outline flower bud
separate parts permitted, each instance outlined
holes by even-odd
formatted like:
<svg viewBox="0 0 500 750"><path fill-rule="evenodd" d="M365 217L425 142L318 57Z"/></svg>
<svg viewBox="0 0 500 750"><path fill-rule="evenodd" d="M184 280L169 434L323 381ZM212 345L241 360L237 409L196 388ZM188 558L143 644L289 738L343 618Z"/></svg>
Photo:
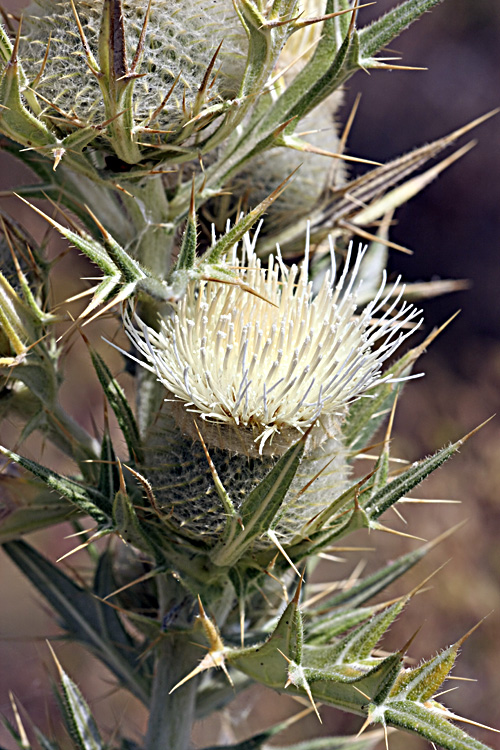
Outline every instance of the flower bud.
<svg viewBox="0 0 500 750"><path fill-rule="evenodd" d="M200 86L218 46L222 42L216 61L214 71L217 75L210 91L211 102L229 99L237 95L244 72L246 59L247 37L231 0L193 0L181 3L173 0L155 0L151 6L141 58L137 67L133 98L133 119L136 125L145 124L160 107L150 127L169 131L190 116ZM27 9L23 22L23 39L21 55L28 78L33 79L42 71L35 90L66 113L73 113L82 121L98 125L108 118L99 83L99 71L91 71L70 2L38 0ZM137 50L142 50L140 40L148 4L139 0L124 0L121 4L124 39L124 70L131 69ZM102 0L76 0L75 7L89 49L99 67L99 36L106 5ZM171 88L171 94L162 109L160 105ZM43 62L50 39L48 60ZM110 38L108 48L112 47L114 41ZM147 139L147 134L142 134L140 140Z"/></svg>

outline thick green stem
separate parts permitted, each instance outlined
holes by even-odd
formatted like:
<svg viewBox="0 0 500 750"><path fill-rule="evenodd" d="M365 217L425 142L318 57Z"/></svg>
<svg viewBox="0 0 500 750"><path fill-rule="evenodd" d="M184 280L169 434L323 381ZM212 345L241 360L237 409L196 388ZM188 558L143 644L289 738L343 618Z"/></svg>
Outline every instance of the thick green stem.
<svg viewBox="0 0 500 750"><path fill-rule="evenodd" d="M156 655L155 671L148 726L145 745L145 750L185 750L189 747L191 732L194 721L197 678L192 679L170 694L171 689L194 668L200 659L200 651L192 642L192 634L176 631L165 634L155 649ZM175 593L185 599L185 592L180 590L179 584L173 583L179 592L174 592L172 588L173 579L160 576L158 582L160 605L160 616L164 616L176 606Z"/></svg>
<svg viewBox="0 0 500 750"><path fill-rule="evenodd" d="M175 229L174 225L170 220L170 211L161 176L157 175L144 180L139 183L127 185L127 190L133 197L123 194L123 199L130 217L134 225L136 233L133 246L129 248L136 259L155 276L162 279L167 277L172 265L172 257Z"/></svg>
<svg viewBox="0 0 500 750"><path fill-rule="evenodd" d="M171 269L176 226L170 220L170 209L160 174L144 180L140 183L128 185L127 189L131 196L122 195L128 214L135 228L135 240L127 248L143 267L158 279L166 279ZM137 403L137 418L142 436L154 419L163 399L163 388L157 381L156 375L143 370L138 376ZM141 300L138 312L146 324L156 328L158 322L158 316L165 311L165 304L145 296Z"/></svg>
<svg viewBox="0 0 500 750"><path fill-rule="evenodd" d="M199 654L195 655L193 646L184 636L180 637L176 635L171 637L166 636L158 647L158 652L151 704L151 708L146 739L145 750L186 750L189 745L194 716L197 679L195 678L171 694L169 692L175 684L191 670L199 659Z"/></svg>

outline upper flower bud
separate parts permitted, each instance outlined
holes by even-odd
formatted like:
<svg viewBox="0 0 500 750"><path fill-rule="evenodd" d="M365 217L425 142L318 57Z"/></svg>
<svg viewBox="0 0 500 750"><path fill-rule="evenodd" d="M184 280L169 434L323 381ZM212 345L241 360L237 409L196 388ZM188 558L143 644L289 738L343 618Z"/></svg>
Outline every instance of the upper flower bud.
<svg viewBox="0 0 500 750"><path fill-rule="evenodd" d="M235 269L235 284L213 281L191 282L172 316L161 320L159 332L147 327L136 315L134 323L127 314L125 324L128 335L145 358L143 366L156 373L172 400L173 413L182 430L196 439L195 421L203 420L201 429L205 442L223 449L253 455L283 452L314 424L319 440L344 415L346 406L383 379L382 364L414 329L419 310L404 302L400 306L401 292L392 300L396 286L386 289L385 278L375 298L362 310L357 310L357 297L363 281L357 275L363 252L359 253L352 267L348 256L341 276L336 282L334 266L326 275L316 295L308 278L308 258L299 266L286 267L280 257L270 257L267 267L262 267L250 238L246 234L241 261L234 253L226 262Z"/></svg>
<svg viewBox="0 0 500 750"><path fill-rule="evenodd" d="M148 4L142 0L124 0L121 4L122 17L115 21L107 44L100 48L100 36L106 4L103 0L75 1L77 20L68 1L36 0L27 10L23 20L21 54L24 68L30 80L37 79L36 92L65 112L75 114L80 120L98 125L109 117L99 83L99 69L104 71L105 63L98 57L112 48L116 64L119 56L124 79L138 52L141 58L134 73L133 119L137 125L149 123L157 131L173 128L188 117L192 109L200 86L218 46L222 42L216 61L210 95L211 103L236 97L245 69L247 37L231 0L193 0L181 3L171 0L156 0L152 3L143 39L141 40ZM117 26L124 39L117 43ZM89 54L94 58L97 67L93 70ZM81 31L86 39L88 50L82 42ZM162 102L170 90L170 95L162 108ZM141 141L149 136L144 133Z"/></svg>

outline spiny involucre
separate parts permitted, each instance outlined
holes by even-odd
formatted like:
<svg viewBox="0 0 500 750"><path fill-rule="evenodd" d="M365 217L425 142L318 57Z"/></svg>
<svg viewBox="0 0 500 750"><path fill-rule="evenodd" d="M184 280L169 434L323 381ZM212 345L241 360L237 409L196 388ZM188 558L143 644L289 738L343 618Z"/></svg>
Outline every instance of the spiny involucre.
<svg viewBox="0 0 500 750"><path fill-rule="evenodd" d="M244 71L247 36L231 0L196 0L180 3L173 0L156 0L151 5L140 65L140 77L135 81L134 118L137 124L147 122L158 129L176 127L192 109L199 86L218 47L222 43L217 59L217 76L211 89L211 99L215 101L236 97ZM85 51L70 3L51 0L38 0L27 9L22 27L23 41L21 52L24 64L30 78L43 71L37 91L66 112L72 112L82 120L98 124L106 119L98 79L87 64ZM139 44L148 5L142 0L123 0L123 18L115 21L123 26L125 47L116 53L123 56L123 63L133 60ZM104 0L77 1L74 6L91 53L98 56L100 26ZM173 86L171 96L153 121L151 117ZM49 50L48 60L44 63L47 46Z"/></svg>

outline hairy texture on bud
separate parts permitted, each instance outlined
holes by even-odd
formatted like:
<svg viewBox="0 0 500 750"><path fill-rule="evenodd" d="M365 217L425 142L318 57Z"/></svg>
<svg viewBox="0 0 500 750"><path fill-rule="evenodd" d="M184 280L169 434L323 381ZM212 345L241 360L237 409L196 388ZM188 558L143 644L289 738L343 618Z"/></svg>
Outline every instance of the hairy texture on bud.
<svg viewBox="0 0 500 750"><path fill-rule="evenodd" d="M316 153L306 153L286 147L277 147L252 160L247 169L243 169L230 185L233 200L244 207L252 208L266 198L282 180L296 169L298 170L281 196L267 210L263 232L264 236L274 235L286 228L300 217L308 218L309 213L317 207L322 198L328 200L330 187L337 187L345 182L345 166L340 160ZM335 119L335 115L342 100L342 92L338 92L317 107L302 120L295 134L314 148L330 152L337 152L339 141ZM223 205L224 197L218 201Z"/></svg>
<svg viewBox="0 0 500 750"><path fill-rule="evenodd" d="M145 42L145 47L134 94L134 116L137 123L144 121L156 110L175 81L179 79L163 110L155 120L155 127L171 127L188 115L208 66L219 44L223 42L213 71L218 73L210 92L212 103L237 96L246 61L247 38L231 0L195 0L180 3L175 0L155 0L152 5ZM40 73L50 36L50 47L47 63L36 89L48 100L67 112L74 112L79 118L97 123L105 118L98 81L88 68L77 25L69 2L55 2L47 0L37 0L28 9L23 20L23 39L21 54L24 66L31 81ZM147 3L140 0L124 0L123 9L127 59L130 64L134 56L142 29ZM103 0L77 0L75 6L91 50L96 57Z"/></svg>
<svg viewBox="0 0 500 750"><path fill-rule="evenodd" d="M168 413L170 404L167 403L145 438L145 464L138 467L151 484L156 499L157 509L189 536L215 542L223 530L226 520L226 512L216 491L212 472L202 445L182 432ZM283 543L288 543L303 530L308 521L324 509L333 498L342 492L349 474L345 450L339 434L305 455L283 504L275 532ZM209 449L210 459L236 510L275 465L279 457L267 455L254 457L233 451L213 447ZM267 537L256 542L258 548L271 545ZM205 432L206 426L200 428Z"/></svg>
<svg viewBox="0 0 500 750"><path fill-rule="evenodd" d="M138 467L151 483L159 510L191 535L201 535L216 538L223 528L226 519L224 509L216 491L212 474L202 444L182 433L168 412L171 405L167 403L156 421L148 432L145 442L145 465ZM253 459L247 456L211 447L209 452L211 460L223 485L229 490L232 502L238 509L245 498L271 469L277 459L269 456Z"/></svg>

